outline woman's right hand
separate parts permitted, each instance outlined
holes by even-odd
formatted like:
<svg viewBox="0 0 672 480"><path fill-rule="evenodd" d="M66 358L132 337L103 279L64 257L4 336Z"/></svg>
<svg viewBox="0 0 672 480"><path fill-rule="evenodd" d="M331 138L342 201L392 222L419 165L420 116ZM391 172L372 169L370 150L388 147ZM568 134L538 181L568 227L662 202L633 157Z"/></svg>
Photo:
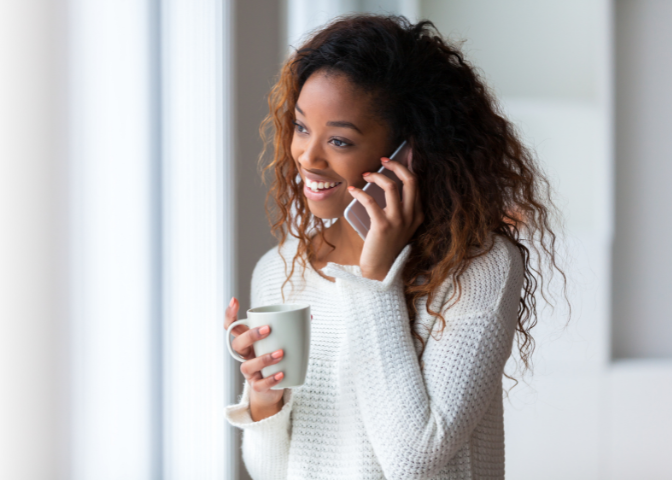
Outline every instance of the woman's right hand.
<svg viewBox="0 0 672 480"><path fill-rule="evenodd" d="M235 337L231 344L233 349L244 358L249 359L241 364L241 372L250 385L250 409L260 412L279 410L285 389L277 390L269 389L281 381L284 376L284 371L266 378L262 376L261 369L269 365L275 364L282 360L284 353L281 349L256 358L252 344L270 334L270 326L263 326L251 329L244 325L238 325L230 331ZM232 303L225 311L225 330L236 320L239 307L238 301L234 298ZM279 355L275 359L272 355Z"/></svg>

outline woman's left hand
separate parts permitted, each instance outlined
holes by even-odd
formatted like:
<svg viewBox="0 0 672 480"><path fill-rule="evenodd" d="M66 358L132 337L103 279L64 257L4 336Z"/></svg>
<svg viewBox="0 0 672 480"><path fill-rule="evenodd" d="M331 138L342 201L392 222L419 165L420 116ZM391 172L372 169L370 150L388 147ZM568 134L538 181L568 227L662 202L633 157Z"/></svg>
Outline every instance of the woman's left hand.
<svg viewBox="0 0 672 480"><path fill-rule="evenodd" d="M382 209L373 198L362 190L353 186L349 187L351 195L359 201L365 208L371 219L371 227L366 237L360 260L360 267L363 277L383 281L399 253L407 244L424 219L420 199L416 175L399 162L383 158L383 165L396 174L403 184L403 201L395 182L381 173L371 172L364 176L367 181L375 183L385 191L386 207ZM410 151L407 164L411 165L412 151Z"/></svg>

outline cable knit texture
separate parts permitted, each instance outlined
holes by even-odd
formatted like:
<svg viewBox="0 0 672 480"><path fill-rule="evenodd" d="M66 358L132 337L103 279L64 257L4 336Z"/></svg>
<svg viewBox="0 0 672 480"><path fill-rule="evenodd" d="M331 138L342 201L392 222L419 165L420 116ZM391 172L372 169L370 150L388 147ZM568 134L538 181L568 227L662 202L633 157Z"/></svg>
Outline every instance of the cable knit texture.
<svg viewBox="0 0 672 480"><path fill-rule="evenodd" d="M440 336L441 321L426 312L426 297L417 303L419 314L413 329L428 343L420 359L421 343L411 335L401 276L412 245L403 248L383 282L364 278L359 267L329 263L321 271L336 280L331 283L309 266L303 278L298 264L291 281L285 285L285 303L304 302L310 304L313 315L309 364L305 385L284 390L284 407L275 415L254 423L249 413L249 385L246 380L239 403L225 408L225 417L231 425L243 429L242 451L245 464L253 479L499 479L504 478L503 369L512 347L524 272L520 252L509 241L495 235L493 250L474 260L461 279L462 296L451 308L445 308L454 287L450 279L444 281L431 306L434 311L441 309L447 326ZM287 273L276 246L259 259L252 276L252 307L283 303L280 290ZM281 248L289 269L299 241L291 236Z"/></svg>

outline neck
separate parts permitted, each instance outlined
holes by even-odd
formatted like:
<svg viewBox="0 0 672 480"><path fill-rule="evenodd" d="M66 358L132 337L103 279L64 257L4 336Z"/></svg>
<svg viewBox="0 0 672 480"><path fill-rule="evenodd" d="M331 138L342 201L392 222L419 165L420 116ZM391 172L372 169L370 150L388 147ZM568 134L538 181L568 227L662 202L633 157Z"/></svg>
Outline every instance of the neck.
<svg viewBox="0 0 672 480"><path fill-rule="evenodd" d="M325 230L325 238L337 248L334 250L326 244L318 247L318 258L325 256L331 257L329 261L346 265L359 265L359 261L363 248L364 242L358 234L344 217L339 217L338 220Z"/></svg>

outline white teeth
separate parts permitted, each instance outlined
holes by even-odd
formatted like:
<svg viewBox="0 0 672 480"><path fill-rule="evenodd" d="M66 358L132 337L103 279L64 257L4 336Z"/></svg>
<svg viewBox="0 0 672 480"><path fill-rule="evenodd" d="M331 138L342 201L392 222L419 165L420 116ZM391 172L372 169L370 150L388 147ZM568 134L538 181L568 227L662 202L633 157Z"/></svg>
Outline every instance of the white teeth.
<svg viewBox="0 0 672 480"><path fill-rule="evenodd" d="M323 189L331 188L335 186L340 182L315 182L308 180L306 181L307 185L312 191L316 192L322 189Z"/></svg>

